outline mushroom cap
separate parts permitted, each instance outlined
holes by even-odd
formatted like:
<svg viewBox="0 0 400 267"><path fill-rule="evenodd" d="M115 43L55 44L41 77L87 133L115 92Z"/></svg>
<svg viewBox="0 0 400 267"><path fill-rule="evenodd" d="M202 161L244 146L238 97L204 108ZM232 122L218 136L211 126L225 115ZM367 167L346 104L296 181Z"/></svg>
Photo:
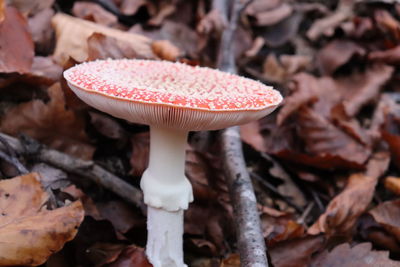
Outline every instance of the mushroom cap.
<svg viewBox="0 0 400 267"><path fill-rule="evenodd" d="M282 97L279 92L257 81L205 67L195 67L183 64L164 61L126 59L112 60L108 59L89 62L77 65L65 71L64 76L72 90L86 103L113 116L125 119L131 122L140 123L162 127L186 130L212 130L225 128L234 125L239 125L266 116L280 104Z"/></svg>

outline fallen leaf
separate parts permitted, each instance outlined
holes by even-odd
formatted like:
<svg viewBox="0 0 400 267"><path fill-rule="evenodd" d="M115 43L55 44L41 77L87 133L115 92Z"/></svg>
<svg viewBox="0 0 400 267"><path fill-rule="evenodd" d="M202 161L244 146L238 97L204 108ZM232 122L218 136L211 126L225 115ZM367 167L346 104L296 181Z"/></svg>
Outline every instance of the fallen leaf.
<svg viewBox="0 0 400 267"><path fill-rule="evenodd" d="M88 49L87 40L93 33L97 33L114 38L119 42L125 43L131 46L131 50L135 51L138 57L151 59L155 57L151 49L151 40L143 36L106 27L87 21L69 16L64 14L58 13L52 18L52 24L55 29L57 38L57 44L53 56L58 63L63 66L70 56L78 62L84 62L88 57ZM75 38L70 38L72 34Z"/></svg>
<svg viewBox="0 0 400 267"><path fill-rule="evenodd" d="M308 229L308 233L313 235L321 233L325 233L329 235L335 235L346 234L353 228L355 223L358 218L367 208L372 199L377 181L377 179L360 174L355 174L350 176L346 188L329 203L325 212L321 215L316 223Z"/></svg>
<svg viewBox="0 0 400 267"><path fill-rule="evenodd" d="M316 20L313 24L309 29L306 34L308 38L314 41L322 35L328 36L332 36L336 27L340 25L344 21L350 18L353 14L353 6L356 1L354 0L340 0L337 9L330 15L320 19Z"/></svg>
<svg viewBox="0 0 400 267"><path fill-rule="evenodd" d="M13 135L24 133L51 147L83 159L91 159L95 148L88 144L89 141L84 128L84 120L72 111L66 109L65 104L64 95L58 82L48 89L50 100L47 104L40 100L33 100L29 102L18 105L10 109L3 117L0 125L0 129L6 133Z"/></svg>
<svg viewBox="0 0 400 267"><path fill-rule="evenodd" d="M321 249L325 241L323 236L308 236L303 238L292 240L282 242L271 248L269 248L269 254L271 258L272 263L274 267L308 267L311 260L312 255L316 252Z"/></svg>
<svg viewBox="0 0 400 267"><path fill-rule="evenodd" d="M299 136L305 143L305 149L307 154L315 156L326 156L328 155L340 158L345 161L354 163L360 165L364 164L370 155L370 149L361 144L335 126L328 120L316 112L316 111L306 107L302 107L298 112L298 120L297 122L299 126L297 130Z"/></svg>
<svg viewBox="0 0 400 267"><path fill-rule="evenodd" d="M246 143L250 145L256 150L260 152L266 152L266 149L264 140L260 132L259 122L258 121L254 121L240 126L240 131L241 139Z"/></svg>
<svg viewBox="0 0 400 267"><path fill-rule="evenodd" d="M240 256L237 254L232 254L227 257L228 258L223 259L220 265L220 267L240 267Z"/></svg>
<svg viewBox="0 0 400 267"><path fill-rule="evenodd" d="M286 3L282 3L282 4L278 6L273 9L261 12L255 12L255 14L251 15L254 17L255 23L258 26L268 26L273 25L281 21L289 16L290 16L293 11L293 10L292 6Z"/></svg>
<svg viewBox="0 0 400 267"><path fill-rule="evenodd" d="M386 201L373 208L369 213L374 219L378 223L391 235L395 237L400 242L400 200L394 200L392 201Z"/></svg>
<svg viewBox="0 0 400 267"><path fill-rule="evenodd" d="M101 202L96 205L102 217L110 221L113 225L116 230L124 234L134 227L144 226L145 222L143 218L141 218L138 214L134 212L133 208L128 205L124 202L115 200L116 201Z"/></svg>
<svg viewBox="0 0 400 267"><path fill-rule="evenodd" d="M122 251L117 260L112 263L108 265L105 266L108 267L152 267L153 265L149 263L145 254L145 252L142 248L134 246L129 246Z"/></svg>
<svg viewBox="0 0 400 267"><path fill-rule="evenodd" d="M116 119L107 114L93 111L89 111L90 121L93 126L99 133L108 138L117 140L120 139L124 140L124 139L128 138L128 134Z"/></svg>
<svg viewBox="0 0 400 267"><path fill-rule="evenodd" d="M2 23L5 18L5 10L6 6L5 4L5 0L0 0L0 23Z"/></svg>
<svg viewBox="0 0 400 267"><path fill-rule="evenodd" d="M371 52L368 56L368 59L372 61L383 62L383 63L396 65L400 64L400 46L396 46L396 47L387 50L381 51L375 51Z"/></svg>
<svg viewBox="0 0 400 267"><path fill-rule="evenodd" d="M373 251L371 243L361 243L351 247L347 242L336 247L330 252L324 252L319 255L314 259L310 265L310 267L333 267L338 266L349 267L353 266L378 267L392 267L399 266L399 262L389 259L389 252L385 251Z"/></svg>
<svg viewBox="0 0 400 267"><path fill-rule="evenodd" d="M390 191L397 195L400 195L400 179L399 177L395 177L389 176L390 177L386 177L384 183L385 188Z"/></svg>
<svg viewBox="0 0 400 267"><path fill-rule="evenodd" d="M85 2L75 2L72 9L72 14L76 17L94 22L100 25L109 26L111 27L116 25L118 23L118 19L116 16L102 8L101 6L95 3Z"/></svg>
<svg viewBox="0 0 400 267"><path fill-rule="evenodd" d="M348 62L354 55L362 56L366 53L364 49L352 41L346 40L335 39L319 50L316 56L316 61L315 63L319 69L322 75L330 75L334 73L337 69Z"/></svg>
<svg viewBox="0 0 400 267"><path fill-rule="evenodd" d="M34 55L34 45L31 36L29 32L27 23L25 18L20 14L16 8L12 7L5 7L5 19L0 24L0 73L9 73L16 72L22 74L30 71Z"/></svg>
<svg viewBox="0 0 400 267"><path fill-rule="evenodd" d="M12 6L16 8L23 14L26 16L33 16L45 9L49 8L53 5L54 1L55 0L33 0L29 1L21 0L8 0L8 3Z"/></svg>
<svg viewBox="0 0 400 267"><path fill-rule="evenodd" d="M54 38L54 31L51 25L51 20L55 12L50 7L39 12L35 16L28 18L28 23L30 32L35 45L35 51L42 55L50 54L55 45Z"/></svg>
<svg viewBox="0 0 400 267"><path fill-rule="evenodd" d="M45 262L50 255L60 250L64 244L74 238L78 228L83 219L83 209L82 205L79 201L75 202L70 205L54 210L45 210L43 206L48 197L46 193L42 190L38 174L32 173L28 175L16 177L12 179L0 181L0 204L2 216L0 218L0 237L2 241L0 244L0 265L5 266L36 266Z"/></svg>
<svg viewBox="0 0 400 267"><path fill-rule="evenodd" d="M121 59L126 58L130 59L140 57L130 43L122 41L120 41L116 38L99 33L94 33L88 37L87 42L88 47L87 48L88 61L92 61L92 60L112 58L113 59Z"/></svg>
<svg viewBox="0 0 400 267"><path fill-rule="evenodd" d="M149 157L150 141L150 137L149 132L142 132L144 133L139 133L132 135L131 139L132 149L132 154L130 158L130 163L132 168L131 173L134 176L141 177L148 165Z"/></svg>
<svg viewBox="0 0 400 267"><path fill-rule="evenodd" d="M176 61L181 54L182 54L180 50L168 40L157 40L159 41L154 41L151 46L154 53L156 55L161 59L172 61Z"/></svg>
<svg viewBox="0 0 400 267"><path fill-rule="evenodd" d="M44 163L36 163L31 169L32 172L35 172L39 174L41 178L41 183L45 190L51 189L54 190L61 189L67 187L71 183L69 179L68 178L67 173L59 169L57 169Z"/></svg>
<svg viewBox="0 0 400 267"><path fill-rule="evenodd" d="M275 47L283 45L296 36L298 32L300 24L303 18L303 13L299 12L294 12L294 13L273 26L274 27L266 27L263 33L261 34L267 44L272 47Z"/></svg>
<svg viewBox="0 0 400 267"><path fill-rule="evenodd" d="M393 67L385 65L375 65L367 70L366 72L353 75L350 78L338 80L338 86L342 88L345 93L343 95L344 100L342 104L345 112L350 117L351 117L357 114L365 104L369 103L377 98L379 93L382 89L383 85L390 79L394 70ZM349 90L350 87L353 90ZM347 91L344 90L347 88Z"/></svg>

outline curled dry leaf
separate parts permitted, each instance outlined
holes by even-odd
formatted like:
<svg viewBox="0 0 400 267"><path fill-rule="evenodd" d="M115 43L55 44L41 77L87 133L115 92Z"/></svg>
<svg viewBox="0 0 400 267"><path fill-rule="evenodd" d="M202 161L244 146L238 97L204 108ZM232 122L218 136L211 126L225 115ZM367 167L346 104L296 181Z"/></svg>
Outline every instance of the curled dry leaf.
<svg viewBox="0 0 400 267"><path fill-rule="evenodd" d="M51 18L53 17L54 13L53 9L48 8L41 11L34 16L28 19L29 29L33 39L35 46L35 52L42 54L50 54L55 45L54 40L54 31L51 26Z"/></svg>
<svg viewBox="0 0 400 267"><path fill-rule="evenodd" d="M71 57L79 62L85 61L88 57L88 47L87 40L93 33L97 33L114 38L119 42L128 44L139 58L148 58L150 59L155 57L151 48L151 40L145 37L140 35L109 28L91 22L76 18L63 14L57 13L52 20L52 24L55 29L57 38L57 43L53 57L62 65ZM74 39L70 37L74 35Z"/></svg>
<svg viewBox="0 0 400 267"><path fill-rule="evenodd" d="M340 0L337 8L332 14L328 16L315 21L306 34L309 39L314 41L322 35L328 36L332 36L336 27L340 25L344 21L350 18L353 14L353 6L356 0Z"/></svg>
<svg viewBox="0 0 400 267"><path fill-rule="evenodd" d="M48 200L48 195L42 190L38 174L32 173L27 175L18 177L0 182L0 206L2 215L0 218L0 237L2 241L0 244L0 266L36 266L45 262L49 256L62 248L64 244L74 238L78 228L83 219L84 214L82 205L79 201L75 202L70 205L54 210L46 210L43 208L44 202Z"/></svg>
<svg viewBox="0 0 400 267"><path fill-rule="evenodd" d="M286 3L282 3L282 4L275 8L271 10L260 12L256 12L256 13L251 16L253 16L255 20L255 24L258 26L268 26L273 25L281 21L289 16L293 11L293 10L292 6Z"/></svg>
<svg viewBox="0 0 400 267"><path fill-rule="evenodd" d="M369 213L374 219L378 223L391 235L395 237L400 242L400 200L394 200L392 201L388 201L384 202L370 210Z"/></svg>
<svg viewBox="0 0 400 267"><path fill-rule="evenodd" d="M84 129L84 120L72 111L66 109L64 95L58 82L48 89L50 100L47 104L40 100L33 100L29 102L21 104L10 109L3 117L0 125L0 129L6 133L13 135L24 133L51 147L83 159L91 159L94 149L88 142L89 141Z"/></svg>
<svg viewBox="0 0 400 267"><path fill-rule="evenodd" d="M400 46L396 46L396 47L387 50L381 51L375 51L371 52L368 56L368 59L372 61L383 62L383 63L396 65L400 64Z"/></svg>
<svg viewBox="0 0 400 267"><path fill-rule="evenodd" d="M377 178L370 177L360 174L355 174L351 176L345 189L330 202L324 214L321 215L318 220L313 226L309 228L308 233L313 234L325 233L329 235L342 234L347 234L353 227L358 218L367 208L372 199L377 181Z"/></svg>
<svg viewBox="0 0 400 267"><path fill-rule="evenodd" d="M109 267L152 267L153 265L148 262L144 249L139 247L133 246L129 246L123 250L117 259L112 263L108 265L105 266Z"/></svg>
<svg viewBox="0 0 400 267"><path fill-rule="evenodd" d="M154 41L151 46L154 53L157 56L161 59L172 61L174 61L178 59L178 58L182 53L179 49L179 48L172 44L170 41L166 40L157 40L159 41Z"/></svg>
<svg viewBox="0 0 400 267"><path fill-rule="evenodd" d="M392 192L397 195L400 195L400 178L398 177L394 177L390 176L386 178L385 177L384 185L386 189Z"/></svg>
<svg viewBox="0 0 400 267"><path fill-rule="evenodd" d="M0 23L2 23L5 18L5 10L6 6L5 4L5 0L0 0Z"/></svg>
<svg viewBox="0 0 400 267"><path fill-rule="evenodd" d="M332 124L329 120L319 114L311 108L303 107L298 112L298 122L299 126L297 130L298 135L300 136L305 143L305 148L307 153L314 156L321 156L321 157L329 155L357 165L363 165L371 154L370 149L364 146Z"/></svg>
<svg viewBox="0 0 400 267"><path fill-rule="evenodd" d="M276 267L304 267L309 266L310 261L313 254L322 248L325 241L324 236L307 236L307 237L286 241L279 243L275 246L269 249L269 252L273 266Z"/></svg>
<svg viewBox="0 0 400 267"><path fill-rule="evenodd" d="M144 133L139 133L132 135L131 139L132 147L132 154L130 159L130 163L132 168L131 172L133 176L137 176L140 177L148 166L148 162L150 145L150 141L149 132L142 132Z"/></svg>
<svg viewBox="0 0 400 267"><path fill-rule="evenodd" d="M4 11L5 19L0 24L0 73L8 73L17 72L21 74L26 73L30 71L34 55L34 45L28 27L26 20L14 7L6 7Z"/></svg>
<svg viewBox="0 0 400 267"><path fill-rule="evenodd" d="M372 247L371 243L361 243L352 247L351 248L349 244L345 243L335 247L331 252L324 252L317 256L310 265L310 267L333 267L338 266L349 267L353 266L378 267L392 267L399 266L399 263L390 259L389 258L389 252L385 251L372 251Z"/></svg>
<svg viewBox="0 0 400 267"><path fill-rule="evenodd" d="M95 22L95 23L106 26L112 26L117 24L118 20L116 16L102 8L102 7L95 3L85 2L75 2L72 9L73 16L83 19Z"/></svg>
<svg viewBox="0 0 400 267"><path fill-rule="evenodd" d="M351 175L346 186L343 191L334 198L328 205L326 210L313 225L309 228L308 233L313 234L325 233L329 235L346 234L352 230L358 218L368 207L373 197L378 178L387 170L389 163L389 157L387 153L377 153L368 161L367 168L365 175L360 173Z"/></svg>
<svg viewBox="0 0 400 267"><path fill-rule="evenodd" d="M17 8L20 12L26 16L31 16L35 15L45 9L49 8L53 5L54 1L55 0L33 0L29 1L21 0L8 0L7 2L12 6Z"/></svg>
<svg viewBox="0 0 400 267"><path fill-rule="evenodd" d="M115 59L130 58L135 58L139 56L133 47L129 43L120 41L116 38L105 35L101 33L93 33L87 40L88 49L87 52L88 56L87 60L90 61L98 59L104 59L111 58Z"/></svg>
<svg viewBox="0 0 400 267"><path fill-rule="evenodd" d="M355 55L361 56L365 54L365 50L354 42L347 40L342 40L338 39L330 42L325 47L318 51L316 58L316 63L322 75L331 75L336 70L340 67L345 64Z"/></svg>

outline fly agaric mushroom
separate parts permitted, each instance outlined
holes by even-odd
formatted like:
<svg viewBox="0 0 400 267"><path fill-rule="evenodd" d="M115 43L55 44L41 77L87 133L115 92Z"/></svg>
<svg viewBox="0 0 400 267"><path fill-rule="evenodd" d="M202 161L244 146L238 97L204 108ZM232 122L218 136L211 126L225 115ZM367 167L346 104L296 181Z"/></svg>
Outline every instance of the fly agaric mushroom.
<svg viewBox="0 0 400 267"><path fill-rule="evenodd" d="M148 206L148 220L147 224L148 234L146 253L149 260L155 267L179 267L186 266L183 261L183 211L193 199L192 188L184 173L185 159L185 147L189 131L214 130L245 123L262 118L274 110L283 99L279 92L257 81L204 67L194 67L182 64L163 61L139 60L101 60L80 64L65 71L64 76L77 96L93 107L116 117L132 122L150 125L150 154L149 165L142 177L140 185L144 194L144 201Z"/></svg>

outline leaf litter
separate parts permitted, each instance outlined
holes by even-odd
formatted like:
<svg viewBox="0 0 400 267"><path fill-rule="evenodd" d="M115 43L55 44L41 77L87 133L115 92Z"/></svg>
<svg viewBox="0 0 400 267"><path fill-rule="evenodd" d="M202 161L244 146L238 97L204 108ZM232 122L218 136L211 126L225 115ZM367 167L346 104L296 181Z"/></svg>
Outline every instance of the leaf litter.
<svg viewBox="0 0 400 267"><path fill-rule="evenodd" d="M272 265L278 266L397 266L400 258L399 196L400 138L400 91L397 67L400 61L400 8L396 1L360 1L346 0L312 1L254 0L243 10L237 35L233 42L238 69L241 74L275 86L285 95L284 104L271 116L244 126L241 131L245 155L257 195L264 236ZM48 1L0 1L0 130L14 136L25 134L48 146L82 159L95 161L137 187L147 165L149 144L148 127L113 118L91 108L79 101L66 85L61 75L63 70L79 62L108 58L143 58L179 61L194 65L216 67L218 37L227 25L213 1L147 1ZM145 257L143 248L146 241L145 215L106 190L75 175L38 161L34 155L27 157L16 155L29 170L39 172L13 178L15 170L0 159L0 204L2 211L0 218L0 240L7 240L0 245L0 265L57 266L150 266ZM193 184L195 201L185 215L185 252L189 266L241 266L235 240L233 212L223 174L218 135L213 132L207 134L191 135L187 149L186 174Z"/></svg>

